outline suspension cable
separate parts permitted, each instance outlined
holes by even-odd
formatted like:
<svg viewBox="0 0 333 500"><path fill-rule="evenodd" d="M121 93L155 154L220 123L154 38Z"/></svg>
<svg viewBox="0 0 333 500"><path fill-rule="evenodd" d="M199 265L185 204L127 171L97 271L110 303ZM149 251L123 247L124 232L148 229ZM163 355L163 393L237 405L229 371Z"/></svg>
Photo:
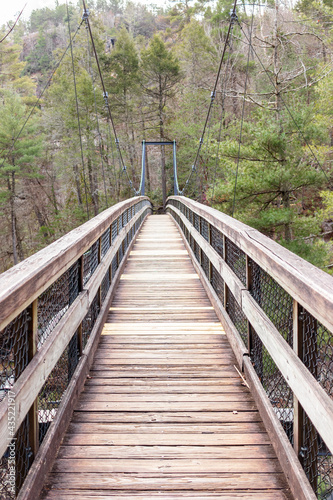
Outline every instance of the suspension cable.
<svg viewBox="0 0 333 500"><path fill-rule="evenodd" d="M89 41L89 37L88 30L87 31L87 39L88 61L88 66L91 77L93 90L94 102L95 113L97 130L99 145L99 150L101 159L102 173L104 189L104 191L107 207L108 205L108 198L106 186L105 174L103 157L102 150L102 139L99 124L98 113L97 109L96 94L94 82L93 70L91 62L91 58ZM86 27L87 29L87 24Z"/></svg>
<svg viewBox="0 0 333 500"><path fill-rule="evenodd" d="M194 171L195 171L200 152L204 139L205 132L206 130L210 115L216 95L216 91L219 80L223 62L231 32L234 24L238 20L236 12L236 8L237 0L234 0L233 8L231 13L229 25L227 35L225 41L223 50L213 90L211 93L211 99L207 114L199 144L194 162L192 166L190 175L186 182L184 187L181 194L183 194L190 181Z"/></svg>
<svg viewBox="0 0 333 500"><path fill-rule="evenodd" d="M216 159L214 173L213 182L212 195L212 199L214 198L214 194L216 181L217 169L219 161L219 153L221 140L223 120L225 116L224 111L225 111L224 104L225 106L226 91L228 84L230 80L230 73L228 74L228 70L230 61L230 55L232 51L232 44L233 40L232 35L232 31L229 44L230 50L228 53L227 64L226 62L225 76L224 80L222 80L221 90L222 104L220 123L219 130L217 148L216 155ZM228 80L226 78L226 74L229 75Z"/></svg>
<svg viewBox="0 0 333 500"><path fill-rule="evenodd" d="M85 189L86 207L88 219L90 218L88 201L87 188L85 172L85 168L83 151L82 138L80 119L78 101L77 89L76 82L76 78L74 62L73 51L70 28L70 20L69 15L68 2L66 1L67 16L68 24L68 28L70 41L70 45L71 59L73 76L76 107L78 127L81 156L81 159L83 171L84 187Z"/></svg>
<svg viewBox="0 0 333 500"><path fill-rule="evenodd" d="M319 167L322 171L327 180L329 185L332 187L331 182L326 172L317 157L309 143L305 137L300 127L294 117L289 107L281 94L280 93L280 98L288 113L297 129L300 136L305 143L312 155L315 161ZM246 39L250 45L260 64L267 76L274 89L274 82L272 78L262 62L257 52L248 37L239 21L237 20L240 28Z"/></svg>
<svg viewBox="0 0 333 500"><path fill-rule="evenodd" d="M126 165L125 165L121 151L117 134L112 116L110 106L109 107L108 94L104 82L97 53L91 28L89 18L89 11L87 10L85 0L82 0L84 9L83 18L86 21L94 54L100 78L103 91L103 95L109 118L112 126L117 148L120 161L122 167L122 171L126 173L129 184L131 189L137 194L137 192L134 187L132 182L128 174Z"/></svg>
<svg viewBox="0 0 333 500"><path fill-rule="evenodd" d="M13 141L11 146L8 150L8 154L13 151L15 145L17 141L21 135L27 123L43 96L46 90L49 86L51 82L54 75L59 67L72 43L77 35L78 32L82 25L82 20L76 30L74 34L62 55L51 74L46 83L40 95L35 103L32 108L21 128L19 132ZM0 166L0 169L4 164L5 158Z"/></svg>
<svg viewBox="0 0 333 500"><path fill-rule="evenodd" d="M250 33L247 63L245 80L244 91L242 109L241 122L239 139L238 150L237 162L235 179L233 199L232 212L232 217L234 217L235 206L237 185L239 168L240 156L241 145L243 129L244 119L245 107L247 87L248 82L249 70L249 65L252 42L253 23L254 19L254 3L253 5L251 22Z"/></svg>

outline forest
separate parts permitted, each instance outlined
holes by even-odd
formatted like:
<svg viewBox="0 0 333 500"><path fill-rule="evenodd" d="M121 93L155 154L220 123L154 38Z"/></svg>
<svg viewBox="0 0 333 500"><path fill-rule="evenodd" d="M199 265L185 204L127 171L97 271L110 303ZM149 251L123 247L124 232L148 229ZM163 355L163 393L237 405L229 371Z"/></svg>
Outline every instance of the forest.
<svg viewBox="0 0 333 500"><path fill-rule="evenodd" d="M290 4L275 0L237 4L235 16L231 16L233 2L229 0L174 0L162 8L118 0L89 0L85 14L81 3L55 4L54 8L34 9L29 19L2 25L0 36L0 272L4 271L118 201L135 195L140 183L142 141L176 141L179 185L184 195L222 211L252 226L327 272L333 272L333 167L333 72L333 6L329 0L303 0ZM172 148L150 146L146 160L146 191L157 211L163 209L163 198L173 193ZM89 36L86 15L91 26L94 44ZM223 52L220 76L216 79ZM105 85L104 92L99 69Z"/></svg>

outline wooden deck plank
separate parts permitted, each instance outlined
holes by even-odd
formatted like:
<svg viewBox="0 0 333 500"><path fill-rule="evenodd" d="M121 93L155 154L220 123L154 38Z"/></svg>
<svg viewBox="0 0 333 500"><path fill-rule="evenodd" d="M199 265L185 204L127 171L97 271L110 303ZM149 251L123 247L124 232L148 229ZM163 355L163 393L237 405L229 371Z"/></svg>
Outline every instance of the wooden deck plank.
<svg viewBox="0 0 333 500"><path fill-rule="evenodd" d="M129 257L108 316L89 377L61 446L52 471L48 477L41 497L46 500L67 500L144 499L148 500L189 498L204 500L222 498L234 499L279 500L291 498L285 479L252 397L235 368L236 361L227 339L190 260L176 227L168 216L155 216L146 221Z"/></svg>
<svg viewBox="0 0 333 500"><path fill-rule="evenodd" d="M123 458L134 458L138 459L149 458L185 458L190 456L192 458L204 458L206 457L218 459L237 459L241 456L245 459L271 459L275 458L275 453L271 445L263 446L256 445L226 446L164 446L159 445L155 446L144 446L140 445L132 446L97 446L89 446L89 457L93 459L113 458L117 459L121 456ZM58 458L81 458L83 459L87 457L87 446L62 446L59 451Z"/></svg>
<svg viewBox="0 0 333 500"><path fill-rule="evenodd" d="M50 500L70 500L68 499L90 500L157 500L161 499L166 500L178 500L182 498L189 498L198 500L231 499L230 492L225 492L221 491L216 493L187 491L174 491L173 494L168 493L164 494L160 492L156 495L149 493L145 494L134 492L128 495L121 492L104 490L104 492L89 490L83 491L63 490L49 491L47 498ZM258 490L250 492L248 490L244 491L232 491L232 499L237 500L241 499L254 500L285 500L288 498L282 490L274 490L273 492L265 491L265 492Z"/></svg>

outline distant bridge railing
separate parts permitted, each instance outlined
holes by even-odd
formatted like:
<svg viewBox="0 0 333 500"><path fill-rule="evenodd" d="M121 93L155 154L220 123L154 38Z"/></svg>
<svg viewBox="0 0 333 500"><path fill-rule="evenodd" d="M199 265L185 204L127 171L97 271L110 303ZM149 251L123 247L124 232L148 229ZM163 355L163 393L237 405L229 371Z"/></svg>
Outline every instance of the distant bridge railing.
<svg viewBox="0 0 333 500"><path fill-rule="evenodd" d="M36 498L28 483L31 476L31 485L44 481L43 466L47 471L48 453L54 453L54 447L68 422L75 399L86 378L97 341L107 313L113 292L137 232L151 209L150 200L141 196L117 204L6 272L0 276L0 458L0 498ZM57 425L48 429L53 420L57 420ZM38 472L38 477L33 475L34 467Z"/></svg>
<svg viewBox="0 0 333 500"><path fill-rule="evenodd" d="M183 197L174 196L168 199L167 210L178 224L195 266L201 275L206 289L217 310L247 381L255 398L281 463L296 498L333 499L333 278L250 227L218 211Z"/></svg>

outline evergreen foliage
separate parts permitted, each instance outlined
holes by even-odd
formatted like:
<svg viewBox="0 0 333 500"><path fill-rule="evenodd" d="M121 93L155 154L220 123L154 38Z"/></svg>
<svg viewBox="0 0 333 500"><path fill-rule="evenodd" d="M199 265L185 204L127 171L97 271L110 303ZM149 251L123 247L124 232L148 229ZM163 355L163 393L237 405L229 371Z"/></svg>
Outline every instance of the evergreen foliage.
<svg viewBox="0 0 333 500"><path fill-rule="evenodd" d="M254 11L252 36L253 48L248 52L252 11L248 4L239 7L224 61L211 114L198 159L197 168L186 188L186 195L226 212L258 229L328 272L332 268L333 206L332 196L333 100L331 8L330 1L299 0L293 10L271 0L264 6L260 4ZM0 270L5 269L112 204L133 194L122 169L88 33L84 25L76 32L82 21L80 5L57 3L54 8L36 9L28 22L20 21L13 31L0 45ZM180 188L185 187L200 140L230 20L231 0L219 0L214 4L203 1L175 0L164 8L150 7L120 0L96 0L88 2L90 20L114 122L127 171L137 190L140 177L142 140L176 140ZM164 147L148 149L146 187L157 209L162 207L173 186L171 153ZM74 63L68 50L55 74L51 77L69 42L69 31L75 39L72 45ZM32 111L32 115L23 129L26 118Z"/></svg>

